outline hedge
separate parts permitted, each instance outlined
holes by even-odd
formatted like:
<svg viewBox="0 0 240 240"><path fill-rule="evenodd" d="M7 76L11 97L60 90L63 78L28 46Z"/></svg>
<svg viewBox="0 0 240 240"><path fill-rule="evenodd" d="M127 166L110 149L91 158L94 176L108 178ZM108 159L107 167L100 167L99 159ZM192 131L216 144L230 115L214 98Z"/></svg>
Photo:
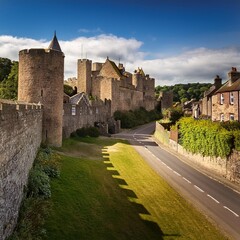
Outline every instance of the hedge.
<svg viewBox="0 0 240 240"><path fill-rule="evenodd" d="M181 118L177 124L179 129L180 137L180 141L183 147L187 150L193 153L198 153L204 156L208 156L225 157L229 156L232 150L234 141L234 136L233 132L228 130L221 126L221 124L217 122L213 122L210 120L196 120L190 117ZM237 143L235 141L235 146ZM237 132L235 135L237 136ZM238 146L240 147L240 143ZM240 139L240 135L239 136Z"/></svg>

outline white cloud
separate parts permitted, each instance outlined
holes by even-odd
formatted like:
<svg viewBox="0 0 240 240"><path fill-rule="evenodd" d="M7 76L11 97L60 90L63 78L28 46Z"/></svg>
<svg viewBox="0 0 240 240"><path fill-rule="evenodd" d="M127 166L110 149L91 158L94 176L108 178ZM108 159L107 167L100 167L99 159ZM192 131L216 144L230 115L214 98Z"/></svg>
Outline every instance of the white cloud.
<svg viewBox="0 0 240 240"><path fill-rule="evenodd" d="M117 62L120 60L126 66L126 70L131 72L138 67L142 67L145 73L149 74L156 79L156 85L172 85L177 83L198 82L212 82L216 74L220 75L224 79L232 66L240 67L240 49L235 48L215 49L200 48L191 50L186 50L180 54L169 57L157 57L151 60L146 59L148 53L141 51L142 42L132 38L128 39L111 35L106 35L102 34L94 37L81 37L67 41L59 41L62 49L65 55L65 78L76 76L77 63L77 59L82 58L88 58L96 62L104 62L107 56L111 59ZM21 38L10 36L0 36L0 57L5 57L14 60L18 60L18 52L23 49L30 48L47 48L49 44L49 41L43 40L38 40L27 38ZM161 55L157 53L151 53L151 54Z"/></svg>

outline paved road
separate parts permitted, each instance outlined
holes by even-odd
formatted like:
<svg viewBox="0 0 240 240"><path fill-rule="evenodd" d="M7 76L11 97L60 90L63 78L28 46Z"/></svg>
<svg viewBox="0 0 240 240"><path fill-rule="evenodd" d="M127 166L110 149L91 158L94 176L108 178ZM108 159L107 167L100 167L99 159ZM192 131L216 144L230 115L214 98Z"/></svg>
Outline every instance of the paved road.
<svg viewBox="0 0 240 240"><path fill-rule="evenodd" d="M157 145L151 135L155 129L155 124L151 123L125 133L116 134L114 137L129 139L128 140L144 158L154 170L163 177L182 195L188 199L199 209L212 219L218 226L235 239L240 239L240 194L221 183L203 174L180 160L174 155L165 150L160 146Z"/></svg>

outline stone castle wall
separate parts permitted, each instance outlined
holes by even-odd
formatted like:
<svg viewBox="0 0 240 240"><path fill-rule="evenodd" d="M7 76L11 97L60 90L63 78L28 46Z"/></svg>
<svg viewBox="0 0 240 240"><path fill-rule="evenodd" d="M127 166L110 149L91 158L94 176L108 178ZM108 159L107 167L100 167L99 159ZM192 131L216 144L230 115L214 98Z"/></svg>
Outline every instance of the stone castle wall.
<svg viewBox="0 0 240 240"><path fill-rule="evenodd" d="M43 111L41 105L31 104L17 104L12 101L0 100L0 239L4 239L11 234L16 223L19 209L23 195L24 186L26 186L28 178L28 173L31 168L42 139L42 117Z"/></svg>
<svg viewBox="0 0 240 240"><path fill-rule="evenodd" d="M96 122L106 122L107 119L110 118L110 102L108 101L105 102L101 101L95 101L91 102L90 100L91 105L89 106L82 102L78 105L70 104L71 103L65 104L64 105L63 126L63 137L68 138L72 132L73 132L80 128L88 126L94 126L95 121Z"/></svg>
<svg viewBox="0 0 240 240"><path fill-rule="evenodd" d="M63 98L64 60L64 54L58 51L46 49L27 49L19 52L19 70L18 93L18 100L30 103L40 103L44 105L43 126L43 141L55 146L61 146L62 142L62 120Z"/></svg>

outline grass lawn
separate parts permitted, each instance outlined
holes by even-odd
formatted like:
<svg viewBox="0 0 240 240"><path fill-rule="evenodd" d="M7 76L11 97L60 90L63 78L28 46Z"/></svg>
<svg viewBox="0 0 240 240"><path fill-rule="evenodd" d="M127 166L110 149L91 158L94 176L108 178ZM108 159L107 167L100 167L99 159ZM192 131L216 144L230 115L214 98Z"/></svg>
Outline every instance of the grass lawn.
<svg viewBox="0 0 240 240"><path fill-rule="evenodd" d="M125 240L149 239L153 240L170 239L199 239L218 240L225 239L213 225L207 221L205 217L197 211L189 204L149 167L139 155L128 143L123 141L119 142L113 139L105 138L96 139L88 138L81 142L71 139L64 141L63 147L57 150L61 153L62 168L61 166L61 178L52 180L52 194L51 203L52 207L45 225L47 232L47 239L56 240L64 239L69 240L73 239L110 240L114 239Z"/></svg>

